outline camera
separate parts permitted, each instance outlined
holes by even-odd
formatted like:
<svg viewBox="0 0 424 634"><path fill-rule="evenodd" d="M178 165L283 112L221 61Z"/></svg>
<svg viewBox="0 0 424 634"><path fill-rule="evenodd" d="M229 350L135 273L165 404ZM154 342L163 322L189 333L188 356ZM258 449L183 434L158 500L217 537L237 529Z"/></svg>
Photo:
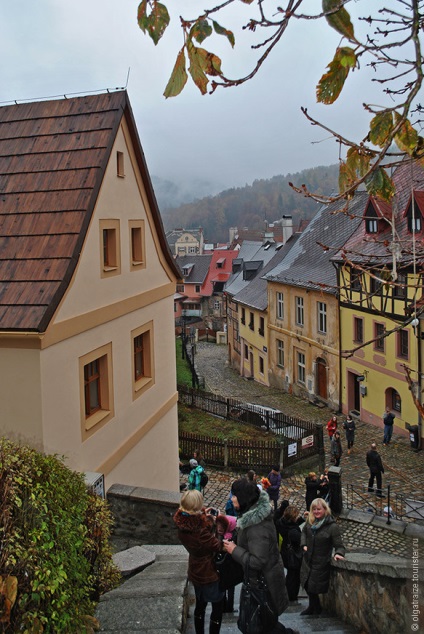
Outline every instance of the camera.
<svg viewBox="0 0 424 634"><path fill-rule="evenodd" d="M217 516L219 515L219 510L215 508L209 508L208 510L208 514L209 514L216 517Z"/></svg>

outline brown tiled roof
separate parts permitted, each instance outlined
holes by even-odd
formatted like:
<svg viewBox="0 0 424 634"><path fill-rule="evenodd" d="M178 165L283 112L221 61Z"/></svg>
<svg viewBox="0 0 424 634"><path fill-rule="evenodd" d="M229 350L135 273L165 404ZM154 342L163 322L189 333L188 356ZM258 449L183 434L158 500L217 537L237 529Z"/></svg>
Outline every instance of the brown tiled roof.
<svg viewBox="0 0 424 634"><path fill-rule="evenodd" d="M408 203L413 192L419 207L423 201L421 193L424 189L424 170L418 162L406 161L394 170L393 179L396 194L394 194L396 238L403 250L401 263L406 266L411 263L414 257L421 266L424 262L424 230L413 236L408 230L408 224L405 215ZM366 234L365 220L358 228L344 245L343 249L333 259L339 261L344 252L350 261L366 266L373 265L390 265L393 259L393 255L390 246L393 240L392 230L389 222L379 225L378 234ZM378 203L378 208L381 216L387 220L391 219L390 205L374 197L370 197L374 204Z"/></svg>
<svg viewBox="0 0 424 634"><path fill-rule="evenodd" d="M75 269L120 122L125 115L129 127L163 250L172 271L178 273L166 242L157 205L126 91L121 91L75 98L19 104L0 107L0 330L44 332L65 291Z"/></svg>

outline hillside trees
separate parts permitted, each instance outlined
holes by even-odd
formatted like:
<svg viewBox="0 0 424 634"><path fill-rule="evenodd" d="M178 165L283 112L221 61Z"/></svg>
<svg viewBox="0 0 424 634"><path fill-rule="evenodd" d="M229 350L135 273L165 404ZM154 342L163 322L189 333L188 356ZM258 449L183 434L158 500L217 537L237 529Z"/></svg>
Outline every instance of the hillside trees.
<svg viewBox="0 0 424 634"><path fill-rule="evenodd" d="M329 26L341 37L332 60L323 60L323 66L328 65L315 89L318 103L331 105L336 102L352 72L368 67L374 71L373 81L381 88L381 101L377 104L364 103L363 107L370 116L369 128L362 139L351 139L326 126L310 115L306 106L302 109L308 121L333 135L340 145L339 195L322 195L302 187L299 191L322 202L329 202L342 197L349 199L360 184L364 183L369 194L377 194L386 201L392 200L394 189L389 169L405 158L424 160L424 140L420 133L422 124L422 107L419 100L423 79L422 64L423 60L422 49L424 0L360 0L354 3L349 0L324 0L320 3L307 0L287 0L278 6L268 0L241 0L244 5L250 5L251 17L246 21L242 13L240 30L250 33L254 42L251 48L258 52L255 66L243 76L233 79L226 77L221 59L203 46L213 38L224 37L232 47L236 47L236 34L225 26L225 10L237 0L227 0L208 8L193 17L180 17L184 44L178 53L174 68L164 93L165 97L177 96L183 89L189 76L203 94L211 93L222 87L235 87L253 79L271 54L276 54L280 42L288 28L301 21L316 22L316 27L325 37L325 25ZM153 0L142 0L138 8L138 25L157 45L168 27L171 17L166 4ZM320 52L315 49L307 51L311 56ZM305 55L309 43L305 41ZM391 150L394 142L397 149Z"/></svg>
<svg viewBox="0 0 424 634"><path fill-rule="evenodd" d="M298 196L289 185L290 180L299 180L312 190L333 192L337 187L337 165L322 166L305 170L297 174L289 174L285 176L275 176L270 179L255 180L250 186L226 190L213 197L207 197L174 209L161 211L166 230L181 226L186 228L203 227L206 240L213 242L223 242L228 240L228 228L235 226L241 228L246 226L252 229L264 229L266 219L269 223L279 219L284 215L292 215L295 227L301 220L312 218L317 208L317 204L312 198Z"/></svg>

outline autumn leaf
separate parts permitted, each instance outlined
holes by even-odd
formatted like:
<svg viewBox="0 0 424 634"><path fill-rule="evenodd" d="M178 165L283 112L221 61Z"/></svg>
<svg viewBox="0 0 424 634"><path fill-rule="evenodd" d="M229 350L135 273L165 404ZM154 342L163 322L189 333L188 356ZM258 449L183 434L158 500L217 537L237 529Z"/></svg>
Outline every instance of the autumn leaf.
<svg viewBox="0 0 424 634"><path fill-rule="evenodd" d="M407 118L403 123L401 127L395 136L395 141L400 150L409 153L407 154L412 154L418 146L419 141L419 137L418 133L412 126L409 120ZM397 125L402 117L397 113L395 113L395 121Z"/></svg>
<svg viewBox="0 0 424 634"><path fill-rule="evenodd" d="M188 77L186 70L185 60L184 47L183 47L178 54L176 62L170 78L163 94L164 94L165 98L173 97L179 95L183 89L187 81Z"/></svg>
<svg viewBox="0 0 424 634"><path fill-rule="evenodd" d="M220 25L215 21L213 21L213 26L215 31L218 35L222 35L226 36L230 43L233 48L234 48L235 44L235 38L233 32L226 29Z"/></svg>
<svg viewBox="0 0 424 634"><path fill-rule="evenodd" d="M371 157L370 157L369 153L365 153L364 151L357 147L352 147L348 149L346 160L346 164L350 172L355 178L359 177L363 177L369 170Z"/></svg>
<svg viewBox="0 0 424 634"><path fill-rule="evenodd" d="M205 49L202 49L193 45L188 44L187 49L190 62L189 71L192 78L196 86L198 87L202 94L206 94L207 90L208 79L205 72L204 61L204 57L201 52L202 50L206 53Z"/></svg>
<svg viewBox="0 0 424 634"><path fill-rule="evenodd" d="M199 19L193 26L190 31L190 37L194 37L195 40L199 43L201 43L208 37L212 34L212 28L208 22L208 21L204 19Z"/></svg>
<svg viewBox="0 0 424 634"><path fill-rule="evenodd" d="M392 112L384 111L379 113L372 119L370 123L370 127L369 140L375 145L382 147L385 145L393 129L393 119Z"/></svg>
<svg viewBox="0 0 424 634"><path fill-rule="evenodd" d="M327 13L337 8L341 4L341 0L323 0L322 4L324 13L326 13L326 19L329 25L342 35L350 40L354 39L354 29L348 12L343 7L333 13Z"/></svg>
<svg viewBox="0 0 424 634"><path fill-rule="evenodd" d="M166 6L158 2L154 2L150 15L147 15L147 7L149 3L148 0L142 0L138 8L138 24L143 33L148 33L156 46L170 22L170 17Z"/></svg>
<svg viewBox="0 0 424 634"><path fill-rule="evenodd" d="M354 181L353 174L346 162L341 162L339 169L339 190L342 194L349 189L352 185Z"/></svg>
<svg viewBox="0 0 424 634"><path fill-rule="evenodd" d="M365 182L366 189L370 195L378 196L389 203L395 192L394 186L392 181L383 167L379 167L374 171L372 172Z"/></svg>
<svg viewBox="0 0 424 634"><path fill-rule="evenodd" d="M317 86L316 92L317 96L317 101L326 104L331 104L335 102L340 94L348 75L350 68L356 66L356 56L353 50L348 47L337 48L334 58L327 67L330 70L322 76Z"/></svg>

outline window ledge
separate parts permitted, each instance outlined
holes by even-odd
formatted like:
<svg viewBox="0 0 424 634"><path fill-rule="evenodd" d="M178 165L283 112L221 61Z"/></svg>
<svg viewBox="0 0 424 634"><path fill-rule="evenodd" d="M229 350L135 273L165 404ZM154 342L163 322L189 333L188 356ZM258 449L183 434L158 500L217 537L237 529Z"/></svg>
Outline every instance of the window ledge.
<svg viewBox="0 0 424 634"><path fill-rule="evenodd" d="M87 418L86 419L85 424L85 428L87 431L91 429L98 424L104 419L111 414L110 410L107 410L101 409L91 415Z"/></svg>
<svg viewBox="0 0 424 634"><path fill-rule="evenodd" d="M153 384L153 380L152 377L141 377L135 381L134 387L134 391L136 395L145 389L152 384Z"/></svg>
<svg viewBox="0 0 424 634"><path fill-rule="evenodd" d="M104 266L103 269L104 272L110 272L118 270L118 267L116 266Z"/></svg>

